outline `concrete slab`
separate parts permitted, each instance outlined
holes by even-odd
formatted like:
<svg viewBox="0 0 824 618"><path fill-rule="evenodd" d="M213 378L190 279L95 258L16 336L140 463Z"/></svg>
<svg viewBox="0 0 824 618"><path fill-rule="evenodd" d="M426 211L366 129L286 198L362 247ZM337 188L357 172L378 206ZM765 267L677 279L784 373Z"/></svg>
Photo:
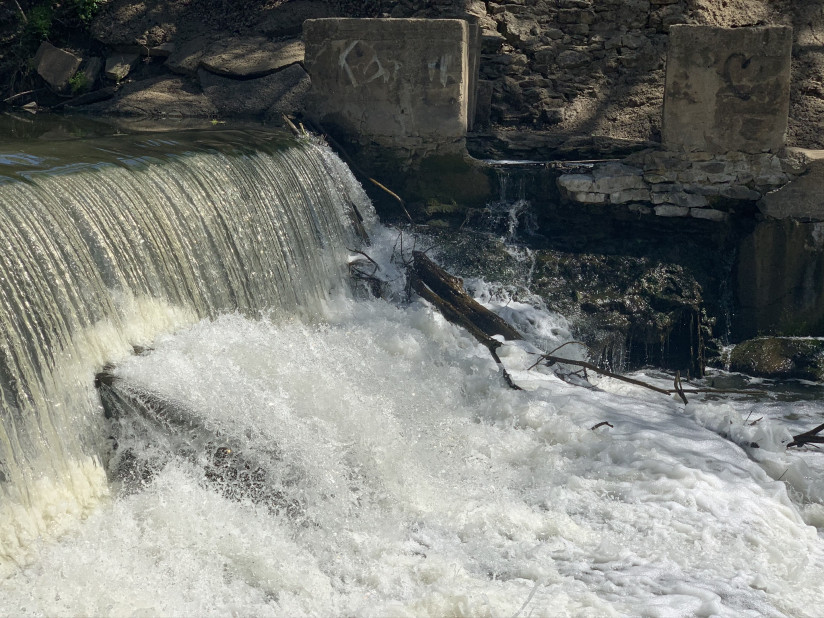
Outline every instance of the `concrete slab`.
<svg viewBox="0 0 824 618"><path fill-rule="evenodd" d="M222 76L246 79L266 76L293 64L303 62L304 46L301 40L291 40L274 42L262 37L234 37L213 43L204 53L200 59L200 65L208 71Z"/></svg>
<svg viewBox="0 0 824 618"><path fill-rule="evenodd" d="M783 147L788 118L790 70L792 45L792 28L783 26L771 26L733 29L705 26L675 25L670 28L662 133L664 146L669 150L720 152L738 151L752 153L779 150Z"/></svg>

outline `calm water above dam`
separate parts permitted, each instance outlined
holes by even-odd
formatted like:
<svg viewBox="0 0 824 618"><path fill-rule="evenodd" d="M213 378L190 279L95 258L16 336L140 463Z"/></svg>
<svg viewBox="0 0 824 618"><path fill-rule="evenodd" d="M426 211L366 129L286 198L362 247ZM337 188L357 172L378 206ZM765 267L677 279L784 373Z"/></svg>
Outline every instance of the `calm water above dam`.
<svg viewBox="0 0 824 618"><path fill-rule="evenodd" d="M247 615L488 616L631 615L814 616L824 600L824 454L786 452L788 437L822 422L824 403L815 396L676 400L602 377L591 390L563 382L548 369L530 370L536 348L551 349L572 337L565 317L486 293L483 281L472 282L482 299L523 331L529 343L505 345L498 353L523 391L508 390L485 348L423 303L365 300L350 290L346 265L359 247L373 257L400 297L404 282L396 231L379 225L359 184L326 146L253 130L147 134L0 146L0 296L2 427L0 431L0 613L11 615ZM121 401L134 405L107 420L93 378L109 361ZM363 248L351 222L358 210L373 240Z"/></svg>

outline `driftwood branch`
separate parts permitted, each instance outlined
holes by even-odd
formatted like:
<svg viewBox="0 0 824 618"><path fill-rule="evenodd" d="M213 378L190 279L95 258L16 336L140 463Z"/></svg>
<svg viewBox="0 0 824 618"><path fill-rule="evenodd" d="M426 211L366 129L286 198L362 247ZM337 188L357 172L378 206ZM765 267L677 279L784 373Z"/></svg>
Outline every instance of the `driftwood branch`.
<svg viewBox="0 0 824 618"><path fill-rule="evenodd" d="M817 435L824 429L824 423L812 429L812 430L793 436L793 441L788 444L787 448L795 447L800 448L809 444L824 444L824 436Z"/></svg>

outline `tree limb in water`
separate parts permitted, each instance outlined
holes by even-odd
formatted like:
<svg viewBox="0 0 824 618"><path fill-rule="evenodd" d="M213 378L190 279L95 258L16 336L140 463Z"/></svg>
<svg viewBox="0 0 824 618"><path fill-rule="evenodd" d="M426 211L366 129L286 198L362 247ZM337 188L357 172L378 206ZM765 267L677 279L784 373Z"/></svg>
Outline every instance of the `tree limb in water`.
<svg viewBox="0 0 824 618"><path fill-rule="evenodd" d="M675 383L676 389L667 389L655 386L646 382L610 372L586 361L574 360L549 354L541 355L540 360L531 366L530 370L544 360L549 364L560 363L582 367L602 375L639 386L667 395L676 394L686 403L686 394L704 393L717 394L767 395L765 391L752 390L748 391L705 388L685 389L681 386L680 372L676 374ZM819 441L824 442L824 437Z"/></svg>
<svg viewBox="0 0 824 618"><path fill-rule="evenodd" d="M487 348L501 371L504 379L509 387L516 390L522 390L514 382L501 361L497 353L497 348L503 344L493 336L501 335L510 340L523 339L519 332L498 316L484 307L465 292L462 280L449 274L437 265L422 252L414 251L410 274L411 288L422 298L434 305L447 320L464 328L478 341Z"/></svg>
<svg viewBox="0 0 824 618"><path fill-rule="evenodd" d="M824 436L817 435L824 429L824 424L821 424L813 429L803 433L793 436L793 441L788 444L786 448L796 447L800 448L809 444L819 444L824 443Z"/></svg>

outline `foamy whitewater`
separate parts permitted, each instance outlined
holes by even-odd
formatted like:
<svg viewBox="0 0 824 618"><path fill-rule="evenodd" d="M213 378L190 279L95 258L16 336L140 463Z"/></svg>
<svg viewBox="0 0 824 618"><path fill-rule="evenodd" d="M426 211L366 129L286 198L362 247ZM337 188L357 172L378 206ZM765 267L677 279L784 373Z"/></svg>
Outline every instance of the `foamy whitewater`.
<svg viewBox="0 0 824 618"><path fill-rule="evenodd" d="M41 481L28 489L29 509L7 500L0 536L0 616L818 616L824 607L824 453L786 451L791 436L824 420L822 398L790 403L778 397L692 397L687 407L677 399L590 374L591 386L569 384L545 366L529 370L539 350L549 351L572 338L564 317L498 296L482 281L466 282L479 298L522 330L528 342L506 343L498 352L522 391L508 389L486 349L423 302L404 303L398 232L375 225L369 252L394 290L394 301L356 300L318 273L317 303L303 311L257 312L251 300L242 313L228 313L206 276L214 269L201 257L211 241L188 253L204 274L181 279L214 304L196 313L173 293L112 298L110 317L80 321L86 330L71 330L73 356L56 364L54 384L79 384L97 428L104 425L90 380L105 360L117 360L114 377L125 396L150 403L146 412L108 419L110 470L105 449L85 467L66 470L72 483ZM241 211L253 196L267 206L273 184L256 184L248 193L230 184L240 172L261 168L269 178L272 159L243 161L193 158L207 170L194 185L232 168L210 194L218 215L232 197ZM237 250L217 252L214 264L226 269L227 289L266 299L269 278L253 289L230 285L249 260L269 259L259 232L238 220L239 234L248 240L248 256L229 268L224 261ZM334 197L349 182L342 173L315 189ZM204 209L194 203L181 219L213 231L196 217ZM129 276L142 277L143 263L125 254ZM319 160L334 171L341 168L324 149ZM41 389L63 416L51 383ZM152 345L146 353L126 355L134 343ZM283 189L284 195L300 195L307 181ZM284 267L284 277L301 281L298 267ZM575 344L562 349L574 359L585 355ZM289 241L283 251L306 248L302 241ZM653 373L642 378L664 385L666 379Z"/></svg>
<svg viewBox="0 0 824 618"><path fill-rule="evenodd" d="M486 350L430 308L418 303L401 309L382 301L355 301L341 297L316 319L258 321L231 314L158 338L151 353L126 359L116 372L127 383L181 405L211 431L243 445L247 453L277 451L279 491L296 509L274 509L247 499L231 500L204 480L204 462L176 455L141 490L114 491L89 517L61 537L38 542L35 562L0 582L0 606L7 615L184 616L188 615L539 616L585 615L704 616L815 616L824 600L824 542L814 524L822 525L821 486L808 476L820 456L784 453L778 412L751 427L744 420L755 404L744 401L681 404L673 399L603 379L600 391L569 385L548 372L524 371L535 360L523 347L505 346L501 356L525 391L507 389ZM510 303L507 311L524 315L533 339L569 336L563 318ZM740 445L758 437L763 448L744 450ZM787 467L796 484L774 480Z"/></svg>

